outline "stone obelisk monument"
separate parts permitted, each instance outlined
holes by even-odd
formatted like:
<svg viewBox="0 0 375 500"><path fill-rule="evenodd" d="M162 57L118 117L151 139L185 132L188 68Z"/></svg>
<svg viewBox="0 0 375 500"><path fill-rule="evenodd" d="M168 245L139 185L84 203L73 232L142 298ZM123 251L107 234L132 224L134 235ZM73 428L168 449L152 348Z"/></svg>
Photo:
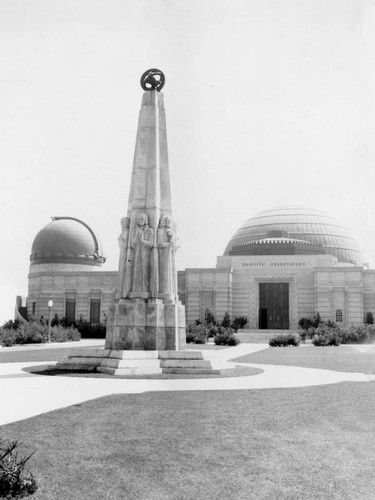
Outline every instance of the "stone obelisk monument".
<svg viewBox="0 0 375 500"><path fill-rule="evenodd" d="M117 293L115 301L109 311L105 348L120 350L181 350L186 348L185 321L185 309L178 300L177 289L177 274L175 264L175 254L178 248L176 229L172 216L165 111L161 90L165 81L163 73L155 68L145 72L141 78L141 85L144 90L139 118L127 214L121 221L121 233L119 237L120 254Z"/></svg>
<svg viewBox="0 0 375 500"><path fill-rule="evenodd" d="M165 80L163 72L152 68L142 75L141 82L144 91L139 119L127 215L121 219L121 233L118 239L120 248L118 280L116 296L108 314L105 348L73 348L69 355L58 362L57 368L64 370L98 371L113 375L174 374L215 374L210 361L204 360L201 352L186 350L185 317L184 306L178 301L175 256L178 246L175 224L172 217L165 114L161 90Z"/></svg>

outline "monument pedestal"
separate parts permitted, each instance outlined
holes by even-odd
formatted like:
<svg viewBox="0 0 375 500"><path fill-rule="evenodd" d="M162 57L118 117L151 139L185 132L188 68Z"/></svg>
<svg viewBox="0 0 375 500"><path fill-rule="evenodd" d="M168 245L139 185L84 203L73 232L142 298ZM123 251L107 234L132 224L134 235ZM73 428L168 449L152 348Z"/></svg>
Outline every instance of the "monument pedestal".
<svg viewBox="0 0 375 500"><path fill-rule="evenodd" d="M108 312L107 330L105 348L113 350L144 350L148 351L157 350L186 350L185 315L184 307L179 301L170 303L159 299L145 299L135 298L133 299L119 299L114 302Z"/></svg>
<svg viewBox="0 0 375 500"><path fill-rule="evenodd" d="M216 375L221 373L217 370L213 370L210 361L204 359L202 353L198 351L144 351L132 351L103 349L73 348L67 357L63 358L56 363L56 368L60 370L75 371L83 371L100 372L116 376L128 376L168 374L182 375L187 374L192 375Z"/></svg>

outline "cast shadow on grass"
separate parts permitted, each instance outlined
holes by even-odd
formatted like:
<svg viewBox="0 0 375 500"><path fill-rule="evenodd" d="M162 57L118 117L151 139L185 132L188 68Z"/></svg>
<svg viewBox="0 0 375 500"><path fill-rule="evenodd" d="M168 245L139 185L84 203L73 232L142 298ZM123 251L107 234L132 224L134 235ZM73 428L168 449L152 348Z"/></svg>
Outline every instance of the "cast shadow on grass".
<svg viewBox="0 0 375 500"><path fill-rule="evenodd" d="M50 365L40 365L36 366L26 367L22 370L33 375L48 376L76 377L87 378L105 378L114 380L121 379L139 380L146 379L160 380L167 379L196 379L219 378L223 378L249 376L257 375L263 373L263 369L244 366L237 366L233 368L224 369L220 370L220 374L187 374L166 374L144 375L113 376L111 375L98 372L74 371L60 370Z"/></svg>

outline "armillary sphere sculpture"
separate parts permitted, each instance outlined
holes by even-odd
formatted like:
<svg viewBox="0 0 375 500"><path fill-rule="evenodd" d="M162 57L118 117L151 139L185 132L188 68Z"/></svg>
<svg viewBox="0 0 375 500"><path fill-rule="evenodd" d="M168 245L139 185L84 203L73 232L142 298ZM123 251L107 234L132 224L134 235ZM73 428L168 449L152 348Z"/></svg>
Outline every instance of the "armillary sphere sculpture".
<svg viewBox="0 0 375 500"><path fill-rule="evenodd" d="M154 90L160 91L163 87L165 83L165 77L162 71L155 69L149 69L142 74L140 81L141 86L145 91L149 91Z"/></svg>

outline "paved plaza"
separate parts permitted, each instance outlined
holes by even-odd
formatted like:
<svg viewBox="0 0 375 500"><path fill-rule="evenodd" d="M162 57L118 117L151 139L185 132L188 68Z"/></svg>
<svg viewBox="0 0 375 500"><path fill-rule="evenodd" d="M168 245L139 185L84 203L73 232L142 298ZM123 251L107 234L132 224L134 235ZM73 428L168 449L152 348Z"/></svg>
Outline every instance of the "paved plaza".
<svg viewBox="0 0 375 500"><path fill-rule="evenodd" d="M4 362L4 353L12 353L44 349L66 348L68 345L84 347L102 347L105 340L82 340L69 344L57 344L4 348L0 350L3 360L0 364L0 397L1 403L0 426L54 410L112 394L131 394L158 391L250 390L274 388L303 387L338 383L346 381L365 382L375 379L375 375L286 366L251 364L245 365L261 369L261 374L225 378L129 379L59 376L43 376L30 373L25 370L35 366L52 366L54 362ZM237 346L218 350L208 349L203 351L204 357L210 361L214 369L233 368L237 365L229 360L269 348L264 344L241 344ZM312 348L307 346L300 348Z"/></svg>

